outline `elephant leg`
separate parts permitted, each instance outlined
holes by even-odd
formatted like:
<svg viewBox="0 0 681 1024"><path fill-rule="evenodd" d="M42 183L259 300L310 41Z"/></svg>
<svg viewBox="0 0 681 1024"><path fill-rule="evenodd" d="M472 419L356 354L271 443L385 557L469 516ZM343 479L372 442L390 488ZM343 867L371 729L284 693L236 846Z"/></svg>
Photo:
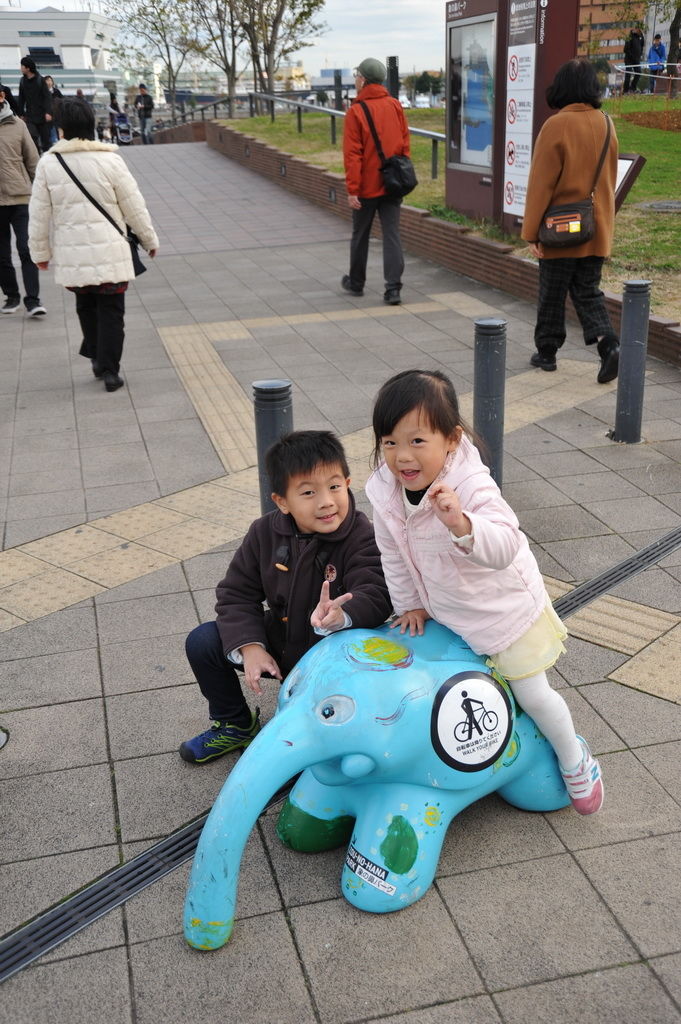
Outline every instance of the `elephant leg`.
<svg viewBox="0 0 681 1024"><path fill-rule="evenodd" d="M396 911L410 905L426 893L433 881L446 831L451 819L460 808L458 800L453 802L445 791L416 786L367 786L366 799L358 813L341 879L342 893L348 901L362 910L377 913Z"/></svg>
<svg viewBox="0 0 681 1024"><path fill-rule="evenodd" d="M543 736L536 735L526 743L528 750L519 758L517 771L509 782L499 788L498 793L506 802L520 809L537 812L557 810L569 805L570 801L558 767L558 762L552 748Z"/></svg>
<svg viewBox="0 0 681 1024"><path fill-rule="evenodd" d="M349 809L346 786L327 786L317 780L308 769L303 773L290 794L280 813L276 829L278 837L287 846L299 852L313 853L336 848L348 842L354 823L354 813Z"/></svg>

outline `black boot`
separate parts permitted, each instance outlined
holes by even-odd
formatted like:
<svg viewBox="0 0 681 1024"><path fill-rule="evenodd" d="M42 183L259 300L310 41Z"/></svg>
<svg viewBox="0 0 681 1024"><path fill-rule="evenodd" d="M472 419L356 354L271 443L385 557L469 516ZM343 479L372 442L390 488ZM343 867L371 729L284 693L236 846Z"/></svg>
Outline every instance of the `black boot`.
<svg viewBox="0 0 681 1024"><path fill-rule="evenodd" d="M597 347L600 358L600 368L597 377L597 383L603 383L611 382L616 379L618 374L618 368L620 347L617 337L613 335L607 335L597 342Z"/></svg>

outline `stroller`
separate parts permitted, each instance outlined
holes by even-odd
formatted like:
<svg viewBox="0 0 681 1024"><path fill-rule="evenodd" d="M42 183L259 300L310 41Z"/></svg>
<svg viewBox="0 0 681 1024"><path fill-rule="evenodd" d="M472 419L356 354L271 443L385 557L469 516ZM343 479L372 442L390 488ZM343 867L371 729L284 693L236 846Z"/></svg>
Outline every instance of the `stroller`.
<svg viewBox="0 0 681 1024"><path fill-rule="evenodd" d="M129 145L132 141L132 130L128 118L124 113L117 112L112 115L114 139L119 145Z"/></svg>

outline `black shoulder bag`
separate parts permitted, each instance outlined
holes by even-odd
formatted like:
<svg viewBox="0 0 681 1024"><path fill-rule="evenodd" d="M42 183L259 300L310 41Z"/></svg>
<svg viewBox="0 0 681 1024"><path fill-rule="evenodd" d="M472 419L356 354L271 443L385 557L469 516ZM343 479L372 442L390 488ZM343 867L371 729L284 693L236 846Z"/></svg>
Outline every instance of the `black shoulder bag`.
<svg viewBox="0 0 681 1024"><path fill-rule="evenodd" d="M60 153L53 153L74 183L86 197L95 207L129 243L135 276L139 276L147 270L139 255L139 240L135 233L126 225L126 233L121 229L117 223L92 195L88 192L66 163Z"/></svg>
<svg viewBox="0 0 681 1024"><path fill-rule="evenodd" d="M547 248L559 248L577 246L591 240L595 232L595 224L593 204L593 196L609 146L611 134L611 124L609 116L604 112L607 126L606 137L596 171L589 198L569 204L551 206L545 211L538 232L538 241Z"/></svg>
<svg viewBox="0 0 681 1024"><path fill-rule="evenodd" d="M395 197L402 197L410 193L418 183L413 163L407 155L394 155L386 159L375 126L372 116L366 103L360 100L359 104L363 109L374 141L381 165L381 171L384 185L387 195Z"/></svg>

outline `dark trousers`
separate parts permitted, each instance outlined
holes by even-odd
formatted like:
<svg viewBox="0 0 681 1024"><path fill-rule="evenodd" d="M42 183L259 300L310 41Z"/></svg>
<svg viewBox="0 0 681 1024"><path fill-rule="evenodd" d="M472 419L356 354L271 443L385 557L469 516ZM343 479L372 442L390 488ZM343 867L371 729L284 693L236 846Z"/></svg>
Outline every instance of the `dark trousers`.
<svg viewBox="0 0 681 1024"><path fill-rule="evenodd" d="M39 122L27 121L27 127L39 153L44 153L50 148L51 144L52 122L43 121Z"/></svg>
<svg viewBox="0 0 681 1024"><path fill-rule="evenodd" d="M650 72L649 87L651 93L655 93L657 88L657 79L664 74L664 66L659 68L650 68Z"/></svg>
<svg viewBox="0 0 681 1024"><path fill-rule="evenodd" d="M565 304L568 293L572 300L583 330L585 345L595 344L599 337L615 336L605 305L603 293L600 288L600 279L604 261L602 257L540 259L539 263L540 273L537 318L534 335L537 350L547 355L554 355L563 344L566 336L565 319Z"/></svg>
<svg viewBox="0 0 681 1024"><path fill-rule="evenodd" d="M631 70L626 72L625 72L623 88L623 93L636 92L640 76L640 65L632 65Z"/></svg>
<svg viewBox="0 0 681 1024"><path fill-rule="evenodd" d="M186 654L190 665L203 695L208 701L210 718L214 720L228 721L234 724L241 724L250 719L250 713L241 688L240 678L234 666L225 656L216 623L214 621L200 625L190 632L185 643Z"/></svg>
<svg viewBox="0 0 681 1024"><path fill-rule="evenodd" d="M16 273L12 261L11 238L11 230L14 231L17 250L20 258L25 295L25 306L34 305L39 301L39 270L31 259L28 243L28 204L20 204L11 206L0 206L0 286L8 299L18 299L20 295Z"/></svg>
<svg viewBox="0 0 681 1024"><path fill-rule="evenodd" d="M404 268L404 262L399 231L401 198L381 197L361 199L361 209L353 211L349 277L354 288L362 288L365 283L370 233L375 214L378 212L383 236L383 260L385 285L386 289L401 289L401 279Z"/></svg>
<svg viewBox="0 0 681 1024"><path fill-rule="evenodd" d="M101 373L118 374L123 347L124 333L125 293L116 294L88 293L76 293L76 309L83 334L83 340L80 350L81 355L97 362Z"/></svg>

